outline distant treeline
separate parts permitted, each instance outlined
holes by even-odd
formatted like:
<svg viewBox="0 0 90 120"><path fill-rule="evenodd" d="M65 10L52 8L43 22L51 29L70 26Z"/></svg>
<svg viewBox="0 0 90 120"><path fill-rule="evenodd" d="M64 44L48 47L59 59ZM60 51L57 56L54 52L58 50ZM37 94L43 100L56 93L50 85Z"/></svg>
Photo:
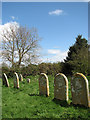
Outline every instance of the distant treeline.
<svg viewBox="0 0 90 120"><path fill-rule="evenodd" d="M90 75L89 64L89 56L88 58L89 53L88 49L90 46L88 44L86 39L81 37L83 36L82 35L78 35L78 38L77 36L76 41L69 49L68 55L64 61L65 62L51 63L42 63L37 65L33 64L29 64L28 66L19 67L18 69L17 65L15 68L9 67L4 64L2 66L2 73L6 73L8 77L12 77L14 72L21 73L24 77L27 76L34 75L32 76L37 75L41 73L46 73L48 75L55 75L60 72L64 73L66 75L71 75L77 72L80 72L84 74L85 75Z"/></svg>

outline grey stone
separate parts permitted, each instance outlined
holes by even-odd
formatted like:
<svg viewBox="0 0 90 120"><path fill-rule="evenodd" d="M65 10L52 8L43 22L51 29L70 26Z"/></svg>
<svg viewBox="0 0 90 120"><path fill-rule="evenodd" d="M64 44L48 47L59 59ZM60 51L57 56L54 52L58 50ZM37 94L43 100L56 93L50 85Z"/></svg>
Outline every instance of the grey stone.
<svg viewBox="0 0 90 120"><path fill-rule="evenodd" d="M14 88L19 88L19 78L17 73L15 71L14 76Z"/></svg>
<svg viewBox="0 0 90 120"><path fill-rule="evenodd" d="M30 83L30 79L28 78L27 77L27 82Z"/></svg>
<svg viewBox="0 0 90 120"><path fill-rule="evenodd" d="M22 74L20 74L19 79L21 81L23 81L23 78Z"/></svg>
<svg viewBox="0 0 90 120"><path fill-rule="evenodd" d="M60 100L68 101L68 81L67 77L63 74L62 73L58 73L55 77L54 82L54 98Z"/></svg>
<svg viewBox="0 0 90 120"><path fill-rule="evenodd" d="M49 96L49 84L47 75L45 73L41 73L39 79L39 93L40 95L44 95Z"/></svg>
<svg viewBox="0 0 90 120"><path fill-rule="evenodd" d="M3 83L3 85L7 86L8 88L9 86L9 84L7 76L4 72L2 77Z"/></svg>
<svg viewBox="0 0 90 120"><path fill-rule="evenodd" d="M72 103L77 105L80 104L78 105L83 105L87 107L90 107L90 103L89 92L89 87L87 78L81 73L76 73L73 77L71 81L71 87L72 99Z"/></svg>

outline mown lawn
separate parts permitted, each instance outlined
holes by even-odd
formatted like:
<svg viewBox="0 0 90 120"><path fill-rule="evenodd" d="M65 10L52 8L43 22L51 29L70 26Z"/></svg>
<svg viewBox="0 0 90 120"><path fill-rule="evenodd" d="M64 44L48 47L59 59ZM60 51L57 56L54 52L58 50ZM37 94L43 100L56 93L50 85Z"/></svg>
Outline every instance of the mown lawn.
<svg viewBox="0 0 90 120"><path fill-rule="evenodd" d="M90 109L88 109L84 107L75 106L71 105L68 105L63 102L59 102L52 99L54 99L54 77L52 76L48 76L49 82L50 96L48 97L43 96L39 96L39 92L38 77L40 76L29 76L28 78L32 79L31 80L31 82L29 83L26 82L26 80L25 78L23 82L20 82L20 89L17 89L13 88L13 79L9 79L10 87L8 88L4 86L2 88L2 118L44 118L58 118L62 119L64 118L71 119L69 118L76 119L81 119L83 118L87 120L90 118ZM71 97L70 82L70 78L68 78L69 82L69 100L68 104L70 104L72 98ZM90 78L89 76L88 79L90 81ZM89 81L89 86L90 84L90 82Z"/></svg>

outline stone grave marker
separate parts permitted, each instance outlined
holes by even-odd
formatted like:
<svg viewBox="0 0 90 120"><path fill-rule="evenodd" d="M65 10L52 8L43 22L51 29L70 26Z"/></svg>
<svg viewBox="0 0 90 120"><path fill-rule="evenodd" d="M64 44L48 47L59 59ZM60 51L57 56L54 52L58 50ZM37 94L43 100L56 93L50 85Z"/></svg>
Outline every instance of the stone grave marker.
<svg viewBox="0 0 90 120"><path fill-rule="evenodd" d="M68 81L67 77L63 74L62 73L58 73L55 77L54 82L54 98L60 100L68 101Z"/></svg>
<svg viewBox="0 0 90 120"><path fill-rule="evenodd" d="M7 86L8 88L9 86L9 84L7 76L4 72L2 77L3 83L3 85Z"/></svg>
<svg viewBox="0 0 90 120"><path fill-rule="evenodd" d="M28 78L27 77L27 82L30 83L30 79Z"/></svg>
<svg viewBox="0 0 90 120"><path fill-rule="evenodd" d="M23 81L23 78L22 74L20 74L19 79L21 81Z"/></svg>
<svg viewBox="0 0 90 120"><path fill-rule="evenodd" d="M87 107L90 107L90 103L89 92L89 87L87 78L81 73L76 73L73 77L71 81L71 87L72 99L72 103L77 105L80 104L78 105L83 105Z"/></svg>
<svg viewBox="0 0 90 120"><path fill-rule="evenodd" d="M40 95L44 95L49 96L49 84L47 75L43 73L41 73L39 79L39 93Z"/></svg>
<svg viewBox="0 0 90 120"><path fill-rule="evenodd" d="M14 88L19 88L19 78L17 73L15 71L14 76Z"/></svg>

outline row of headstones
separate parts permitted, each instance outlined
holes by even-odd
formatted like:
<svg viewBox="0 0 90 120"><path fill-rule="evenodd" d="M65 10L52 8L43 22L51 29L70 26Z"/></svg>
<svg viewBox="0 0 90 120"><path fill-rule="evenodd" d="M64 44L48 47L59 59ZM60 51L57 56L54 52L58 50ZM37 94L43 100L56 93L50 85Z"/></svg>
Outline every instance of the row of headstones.
<svg viewBox="0 0 90 120"><path fill-rule="evenodd" d="M14 76L14 88L19 88L19 80L22 81L23 81L23 77L21 73L19 77L18 75L15 71ZM9 82L6 74L4 73L2 77L3 85L7 86L8 88L9 86ZM30 79L28 77L27 82L30 83Z"/></svg>
<svg viewBox="0 0 90 120"><path fill-rule="evenodd" d="M75 104L86 105L84 106L90 107L89 89L88 82L87 78L82 74L80 73L78 73L74 75L71 81L71 87L72 99L72 103ZM56 99L68 101L68 80L66 76L64 74L60 73L58 74L57 74L54 80L54 98ZM39 94L42 95L42 94L48 96L49 96L49 84L47 75L43 73L42 72L39 78ZM18 75L15 71L14 76L14 86L15 88L19 88L19 80L22 81L23 81L23 78L21 74L20 73L20 77L18 77ZM9 86L9 84L8 79L5 73L3 75L3 84L7 86L8 88ZM27 79L27 82L30 82L30 79Z"/></svg>
<svg viewBox="0 0 90 120"><path fill-rule="evenodd" d="M87 107L90 107L90 103L89 88L88 81L86 77L81 73L76 73L73 77L71 81L71 87L72 103L76 105L80 104L78 105L83 105ZM60 100L68 101L68 81L67 77L63 74L62 73L58 73L55 78L54 81L54 98ZM40 95L44 95L49 96L49 84L47 75L43 73L42 72L39 78L39 93Z"/></svg>

